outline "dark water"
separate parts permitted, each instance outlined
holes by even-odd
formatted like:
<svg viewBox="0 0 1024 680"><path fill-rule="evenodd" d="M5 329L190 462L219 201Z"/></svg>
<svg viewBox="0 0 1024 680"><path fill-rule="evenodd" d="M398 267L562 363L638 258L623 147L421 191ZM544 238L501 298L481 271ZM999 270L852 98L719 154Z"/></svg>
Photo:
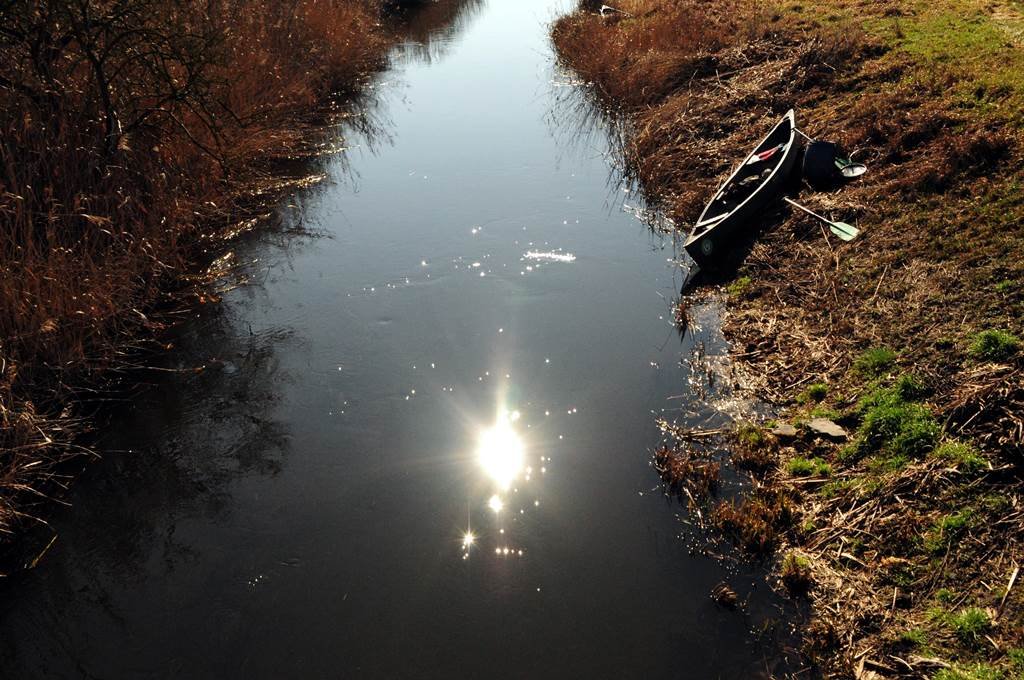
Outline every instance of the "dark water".
<svg viewBox="0 0 1024 680"><path fill-rule="evenodd" d="M355 149L330 164L333 183L297 197L285 209L318 237L267 233L236 252L256 282L227 294L223 306L186 326L173 360L180 367L208 365L205 372L172 374L138 400L104 440L104 460L90 468L53 524L59 538L38 568L3 583L0 593L0 674L8 678L556 677L743 678L758 676L768 652L749 633L771 608L757 590L749 612L727 612L713 605L707 593L726 577L744 594L755 579L688 553L677 506L664 498L647 459L659 436L650 413L668 409L707 411L685 392L692 375L679 361L704 334L679 338L667 309L681 282L672 240L656 236L629 209L641 199L611 182L606 134L586 119L580 91L553 67L546 25L565 6L554 0L493 0L469 5L449 33L404 51L376 86L376 136L349 135Z"/></svg>

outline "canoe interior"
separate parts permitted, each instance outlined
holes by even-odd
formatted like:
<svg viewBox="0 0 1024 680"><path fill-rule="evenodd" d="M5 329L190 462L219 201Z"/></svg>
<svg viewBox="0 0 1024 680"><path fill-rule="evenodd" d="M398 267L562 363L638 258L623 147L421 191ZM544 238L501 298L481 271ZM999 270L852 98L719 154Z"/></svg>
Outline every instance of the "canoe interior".
<svg viewBox="0 0 1024 680"><path fill-rule="evenodd" d="M698 237L737 209L771 178L776 169L787 157L791 151L790 147L794 142L793 121L792 114L787 114L768 135L750 154L739 168L725 183L703 212L692 234L691 239ZM758 159L759 154L774 151L765 161Z"/></svg>

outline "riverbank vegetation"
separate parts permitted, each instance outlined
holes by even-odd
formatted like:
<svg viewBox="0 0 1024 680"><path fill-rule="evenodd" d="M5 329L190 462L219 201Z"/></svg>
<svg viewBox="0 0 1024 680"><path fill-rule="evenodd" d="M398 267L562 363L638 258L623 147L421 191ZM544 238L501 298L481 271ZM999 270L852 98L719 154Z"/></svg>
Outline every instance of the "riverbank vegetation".
<svg viewBox="0 0 1024 680"><path fill-rule="evenodd" d="M67 485L59 461L82 452L73 444L91 416L80 404L147 351L160 348L158 340L173 310L217 300L201 270L225 253L226 242L270 218L280 197L311 181L311 159L331 153L338 144L331 127L342 113L338 105L360 91L397 37L383 20L409 3L372 0L294 0L284 3L251 0L181 1L127 0L12 4L0 8L0 545L32 518L37 504Z"/></svg>
<svg viewBox="0 0 1024 680"><path fill-rule="evenodd" d="M720 276L689 293L679 309L711 294L730 301L724 330L751 389L778 407L779 423L746 423L730 438L731 466L754 481L744 497L722 501L709 481L726 473L702 459L706 437L686 437L658 452L656 463L670 481L693 504L714 526L748 552L771 559L782 588L810 601L812 614L803 626L805 656L830 677L1024 678L1024 593L1018 568L1024 560L1024 350L1024 145L1024 18L1018 3L969 0L801 3L736 0L714 3L620 0L617 12L598 14L592 2L557 22L552 33L561 58L592 86L596 98L623 113L629 124L623 150L627 167L684 231L737 160L791 106L807 134L838 142L870 167L868 176L833 193L801 192L805 205L858 226L862 237L844 245L806 217L780 208ZM842 426L842 435L822 433L815 418Z"/></svg>

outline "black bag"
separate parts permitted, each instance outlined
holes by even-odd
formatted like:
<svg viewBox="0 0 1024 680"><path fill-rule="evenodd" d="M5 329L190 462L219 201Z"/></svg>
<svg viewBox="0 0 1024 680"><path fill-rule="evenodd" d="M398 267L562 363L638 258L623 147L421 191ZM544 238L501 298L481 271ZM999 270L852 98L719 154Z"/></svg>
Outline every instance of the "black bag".
<svg viewBox="0 0 1024 680"><path fill-rule="evenodd" d="M834 143L822 141L813 141L807 147L804 154L802 169L803 177L815 190L822 191L834 189L844 183L845 178L837 162L837 159L846 159L845 153Z"/></svg>

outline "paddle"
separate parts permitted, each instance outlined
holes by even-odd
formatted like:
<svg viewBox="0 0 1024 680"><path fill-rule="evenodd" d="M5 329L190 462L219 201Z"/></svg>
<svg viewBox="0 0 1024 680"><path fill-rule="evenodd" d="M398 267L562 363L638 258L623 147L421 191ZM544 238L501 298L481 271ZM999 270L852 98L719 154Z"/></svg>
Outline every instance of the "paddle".
<svg viewBox="0 0 1024 680"><path fill-rule="evenodd" d="M783 197L786 202L795 207L828 224L832 233L842 240L848 242L853 240L859 235L859 230L851 225L843 222L836 222L829 220L794 201L787 197Z"/></svg>

